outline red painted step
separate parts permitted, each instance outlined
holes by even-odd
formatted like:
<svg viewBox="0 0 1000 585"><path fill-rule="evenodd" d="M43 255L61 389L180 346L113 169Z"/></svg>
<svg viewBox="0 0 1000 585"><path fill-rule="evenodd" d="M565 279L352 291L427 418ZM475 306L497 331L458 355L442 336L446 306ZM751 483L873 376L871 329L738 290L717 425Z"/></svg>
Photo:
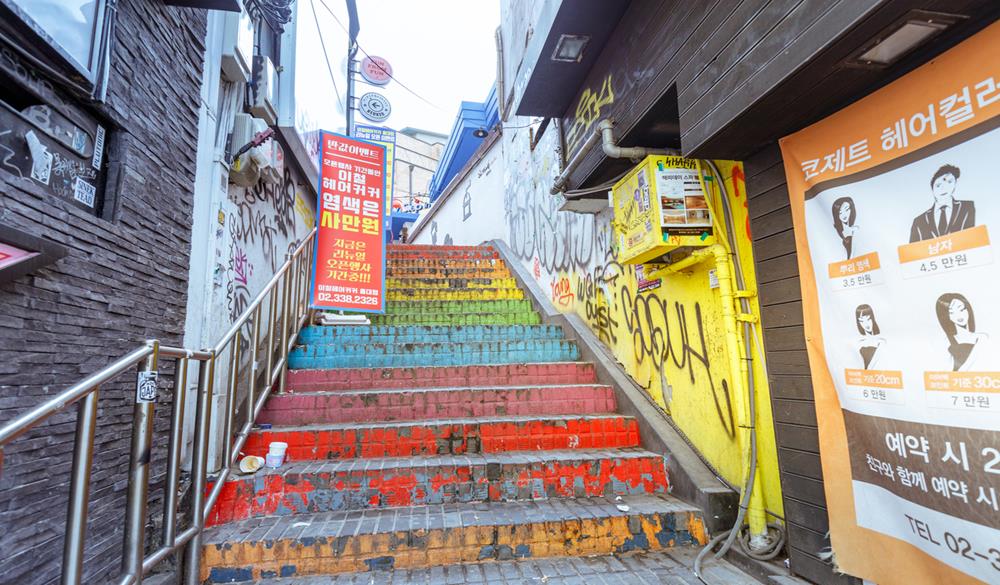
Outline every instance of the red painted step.
<svg viewBox="0 0 1000 585"><path fill-rule="evenodd" d="M592 385L559 385L553 386L500 387L490 388L446 388L289 393L272 396L256 422L289 426L332 423L419 420L489 416L609 413L615 411L616 404L613 390L610 386Z"/></svg>
<svg viewBox="0 0 1000 585"><path fill-rule="evenodd" d="M415 421L282 427L252 431L242 451L247 455L265 456L270 441L288 442L287 457L292 461L319 459L338 459L417 456L514 451L632 447L639 446L638 427L635 418L612 414L599 415L554 415L535 417L490 417Z"/></svg>
<svg viewBox="0 0 1000 585"><path fill-rule="evenodd" d="M260 516L316 513L403 506L604 496L646 495L667 492L669 488L663 456L639 449L615 449L611 450L573 450L411 458L391 458L294 463L277 470L266 469L253 476L238 476L226 483L208 521L212 525Z"/></svg>
<svg viewBox="0 0 1000 585"><path fill-rule="evenodd" d="M593 364L581 362L553 362L546 363L400 368L361 368L318 370L289 370L287 376L288 390L293 392L380 389L396 389L438 387L485 387L507 385L519 385L585 384L596 382L596 374Z"/></svg>

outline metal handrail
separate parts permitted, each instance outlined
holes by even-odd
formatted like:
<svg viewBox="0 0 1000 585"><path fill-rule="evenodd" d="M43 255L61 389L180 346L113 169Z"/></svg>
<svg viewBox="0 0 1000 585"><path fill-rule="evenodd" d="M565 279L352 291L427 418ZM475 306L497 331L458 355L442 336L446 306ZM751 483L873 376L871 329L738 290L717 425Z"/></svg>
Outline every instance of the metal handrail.
<svg viewBox="0 0 1000 585"><path fill-rule="evenodd" d="M209 516L265 402L275 384L281 393L285 391L288 355L295 344L298 330L309 320L309 286L316 231L315 227L301 242L213 348L200 350L164 346L154 339L0 427L0 469L2 473L4 446L70 405L79 404L64 546L61 582L65 585L79 585L82 581L91 467L93 455L100 387L139 365L139 372L159 372L161 359L175 359L174 386L164 491L162 547L145 556L144 543L155 403L136 401L133 415L130 466L125 520L122 571L115 583L122 585L141 584L143 577L168 556L184 551L186 585L200 583L201 535ZM178 533L177 513L189 368L192 361L199 363L191 478L192 500L190 525ZM222 429L223 459L210 494L205 495L209 468L208 449L211 438L213 396L216 362L228 350L230 370L225 377L225 409L216 426ZM247 377L246 417L237 433L233 434L240 391L242 338L238 333L249 325L253 331L247 347L250 373ZM268 300L266 343L261 347L264 299ZM262 372L264 384L257 384Z"/></svg>

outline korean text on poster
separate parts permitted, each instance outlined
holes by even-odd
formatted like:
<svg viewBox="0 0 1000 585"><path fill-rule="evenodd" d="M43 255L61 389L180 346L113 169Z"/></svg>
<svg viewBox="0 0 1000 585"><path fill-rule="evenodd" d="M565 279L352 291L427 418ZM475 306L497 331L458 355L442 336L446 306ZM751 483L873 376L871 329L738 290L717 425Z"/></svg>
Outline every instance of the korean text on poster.
<svg viewBox="0 0 1000 585"><path fill-rule="evenodd" d="M384 270L385 261L384 232L385 149L381 146L324 131L321 136L320 166L321 172L317 207L319 215L312 294L312 307L324 309L339 309L366 312L383 312L385 303Z"/></svg>

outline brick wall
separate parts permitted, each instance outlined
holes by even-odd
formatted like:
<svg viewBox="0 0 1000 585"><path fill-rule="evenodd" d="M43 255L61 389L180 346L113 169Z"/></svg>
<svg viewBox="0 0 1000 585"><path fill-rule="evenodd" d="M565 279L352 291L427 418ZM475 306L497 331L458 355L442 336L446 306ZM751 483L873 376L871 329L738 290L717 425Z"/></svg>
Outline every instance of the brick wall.
<svg viewBox="0 0 1000 585"><path fill-rule="evenodd" d="M68 249L68 255L54 264L0 286L0 424L153 337L178 346L182 337L189 254L198 111L206 26L206 11L165 6L159 0L131 0L119 3L107 104L95 110L110 131L108 203L101 217L34 187L31 182L0 169L0 223L57 242ZM58 580L76 408L70 409L9 446L0 478L0 581L7 583L51 583ZM128 456L134 374L102 388L90 504L85 583L100 582L120 566ZM162 480L166 425L171 396L165 391L157 408L153 481ZM163 489L151 490L150 513L157 516Z"/></svg>

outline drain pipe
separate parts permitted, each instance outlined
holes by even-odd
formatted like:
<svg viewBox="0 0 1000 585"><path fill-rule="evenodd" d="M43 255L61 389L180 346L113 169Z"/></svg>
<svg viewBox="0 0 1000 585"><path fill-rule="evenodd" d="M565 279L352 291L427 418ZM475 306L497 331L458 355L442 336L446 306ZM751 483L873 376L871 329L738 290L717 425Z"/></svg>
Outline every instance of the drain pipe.
<svg viewBox="0 0 1000 585"><path fill-rule="evenodd" d="M671 149L640 147L623 147L616 145L613 133L613 122L609 119L603 119L598 124L597 128L589 135L584 143L555 180L550 190L550 194L556 195L566 191L569 177L597 141L601 140L603 153L609 158L619 159L624 158L635 160L640 160L650 155L656 155L679 156L679 152Z"/></svg>

